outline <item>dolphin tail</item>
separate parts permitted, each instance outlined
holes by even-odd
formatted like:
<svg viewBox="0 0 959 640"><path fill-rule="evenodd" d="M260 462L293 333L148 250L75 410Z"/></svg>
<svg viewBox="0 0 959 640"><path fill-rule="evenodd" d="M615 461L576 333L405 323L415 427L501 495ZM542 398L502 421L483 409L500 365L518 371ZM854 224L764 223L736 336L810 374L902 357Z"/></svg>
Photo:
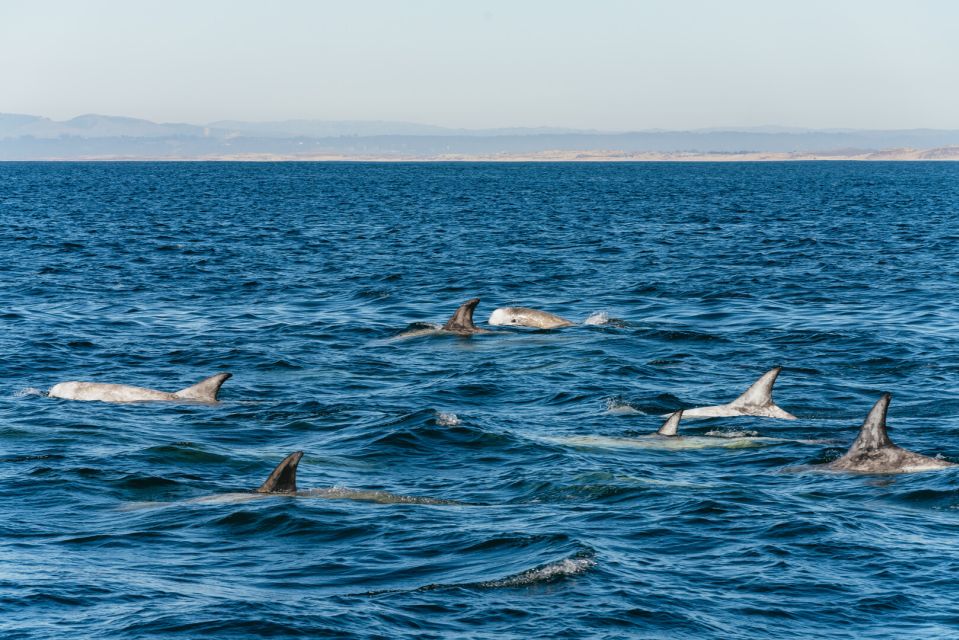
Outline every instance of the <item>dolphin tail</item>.
<svg viewBox="0 0 959 640"><path fill-rule="evenodd" d="M477 331L477 327L473 324L473 313L480 300L479 298L473 298L461 305L443 327L443 330L462 333L473 333Z"/></svg>
<svg viewBox="0 0 959 640"><path fill-rule="evenodd" d="M746 414L760 415L785 419L796 419L796 417L777 406L773 400L772 395L773 387L782 368L777 366L766 373L761 377L740 396L728 405L734 408L743 410Z"/></svg>
<svg viewBox="0 0 959 640"><path fill-rule="evenodd" d="M223 383L233 375L225 372L219 373L207 378L196 384L176 392L173 395L179 398L196 400L210 402L216 402L218 393Z"/></svg>
<svg viewBox="0 0 959 640"><path fill-rule="evenodd" d="M665 436L677 436L679 424L684 410L678 410L670 415L657 432L658 435Z"/></svg>
<svg viewBox="0 0 959 640"><path fill-rule="evenodd" d="M888 408L891 398L891 394L885 392L872 408L864 421L856 439L850 448L850 452L876 450L886 447L894 446L887 433L886 418Z"/></svg>
<svg viewBox="0 0 959 640"><path fill-rule="evenodd" d="M296 493L296 473L298 464L304 454L301 450L289 455L280 462L267 479L256 491L258 493Z"/></svg>

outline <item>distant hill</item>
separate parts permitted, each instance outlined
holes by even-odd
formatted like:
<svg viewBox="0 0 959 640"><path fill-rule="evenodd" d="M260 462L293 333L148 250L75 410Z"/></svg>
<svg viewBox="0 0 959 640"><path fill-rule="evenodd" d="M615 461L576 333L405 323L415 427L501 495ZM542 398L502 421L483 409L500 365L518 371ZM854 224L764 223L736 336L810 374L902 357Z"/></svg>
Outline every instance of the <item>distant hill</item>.
<svg viewBox="0 0 959 640"><path fill-rule="evenodd" d="M769 126L737 129L719 128L684 131L605 132L549 128L455 129L406 122L295 120L271 122L218 121L204 125L181 123L158 123L141 119L87 114L63 122L24 114L0 114L0 160L85 159L436 159L511 156L557 158L587 152L594 158L676 153L690 157L705 154L791 154L795 157L817 155L856 158L877 156L890 150L908 150L910 158L936 157L936 153L917 154L914 150L936 150L959 146L959 131L923 129L903 130L817 130ZM948 149L937 157L953 157Z"/></svg>

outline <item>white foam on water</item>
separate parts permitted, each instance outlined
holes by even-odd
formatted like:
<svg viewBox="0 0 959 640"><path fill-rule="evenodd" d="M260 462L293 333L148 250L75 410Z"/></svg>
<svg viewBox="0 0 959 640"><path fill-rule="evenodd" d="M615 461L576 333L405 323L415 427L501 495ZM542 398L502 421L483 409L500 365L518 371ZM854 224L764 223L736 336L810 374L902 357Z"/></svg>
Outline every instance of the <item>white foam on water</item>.
<svg viewBox="0 0 959 640"><path fill-rule="evenodd" d="M16 391L13 395L13 397L40 396L46 395L46 391L37 388L31 387L27 387Z"/></svg>
<svg viewBox="0 0 959 640"><path fill-rule="evenodd" d="M637 409L628 403L618 398L611 398L607 400L605 413L613 415L646 415L645 413Z"/></svg>
<svg viewBox="0 0 959 640"><path fill-rule="evenodd" d="M479 583L477 586L485 588L498 588L523 586L540 583L550 582L570 576L582 574L597 564L591 557L578 557L576 558L568 558L496 580Z"/></svg>
<svg viewBox="0 0 959 640"><path fill-rule="evenodd" d="M435 420L437 425L442 426L456 426L461 424L461 421L455 413L449 412L437 412L436 418Z"/></svg>

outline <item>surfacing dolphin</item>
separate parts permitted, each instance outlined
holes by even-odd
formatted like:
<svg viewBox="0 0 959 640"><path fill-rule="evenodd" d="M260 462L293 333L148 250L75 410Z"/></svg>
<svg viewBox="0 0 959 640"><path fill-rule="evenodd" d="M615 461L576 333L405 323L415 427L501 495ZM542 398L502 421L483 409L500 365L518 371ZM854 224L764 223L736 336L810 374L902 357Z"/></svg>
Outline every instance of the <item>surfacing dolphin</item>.
<svg viewBox="0 0 959 640"><path fill-rule="evenodd" d="M578 436L549 439L566 444L576 446L614 448L662 449L675 450L712 448L744 448L765 446L769 443L785 442L785 440L758 436L753 433L740 432L721 435L679 436L679 425L684 413L682 409L671 414L655 433L631 438L599 436Z"/></svg>
<svg viewBox="0 0 959 640"><path fill-rule="evenodd" d="M469 335L479 333L489 333L491 331L477 327L473 321L473 315L476 307L480 301L480 298L473 298L461 305L441 329L444 331L464 335Z"/></svg>
<svg viewBox="0 0 959 640"><path fill-rule="evenodd" d="M772 396L773 387L783 367L775 367L761 377L740 396L728 404L684 409L683 416L688 418L731 417L744 415L794 420L796 417L777 406L774 402Z"/></svg>
<svg viewBox="0 0 959 640"><path fill-rule="evenodd" d="M522 307L502 307L494 310L488 320L488 324L495 326L521 326L542 329L550 329L573 326L575 323L559 316L545 311Z"/></svg>
<svg viewBox="0 0 959 640"><path fill-rule="evenodd" d="M73 400L115 402L120 403L158 401L186 401L215 403L221 386L233 374L224 372L216 374L194 385L172 393L128 385L103 383L70 381L57 384L48 391L49 397Z"/></svg>
<svg viewBox="0 0 959 640"><path fill-rule="evenodd" d="M389 504L452 505L460 505L465 504L456 501L414 496L403 496L379 490L356 490L339 487L320 489L298 490L296 477L298 465L304 454L301 450L290 454L278 464L263 483L256 490L249 492L231 493L208 496L190 500L191 503L208 504L219 504L240 503L267 497L273 495L281 495L310 498L343 499Z"/></svg>
<svg viewBox="0 0 959 640"><path fill-rule="evenodd" d="M903 473L941 469L958 466L943 459L929 457L903 449L893 444L887 433L886 417L891 394L885 393L874 405L867 416L856 439L846 453L838 459L830 463L814 466L833 470L864 473Z"/></svg>
<svg viewBox="0 0 959 640"><path fill-rule="evenodd" d="M462 304L442 327L432 323L414 323L395 338L409 338L447 333L463 336L470 336L474 334L491 333L493 332L476 326L473 321L473 315L476 307L480 301L480 298L473 298Z"/></svg>

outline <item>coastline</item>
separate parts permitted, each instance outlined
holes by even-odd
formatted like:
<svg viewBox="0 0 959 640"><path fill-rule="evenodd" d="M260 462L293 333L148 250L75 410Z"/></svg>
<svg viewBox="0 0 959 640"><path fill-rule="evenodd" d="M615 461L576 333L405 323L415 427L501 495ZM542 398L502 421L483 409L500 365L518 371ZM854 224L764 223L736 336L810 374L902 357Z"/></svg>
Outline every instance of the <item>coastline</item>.
<svg viewBox="0 0 959 640"><path fill-rule="evenodd" d="M959 146L924 149L845 150L829 152L627 152L612 150L580 151L554 150L529 153L413 155L409 154L274 154L268 153L144 156L116 155L80 155L69 157L50 157L8 161L63 162L90 161L129 162L353 162L505 162L781 162L824 161L854 161L861 162L894 161L924 162L933 161L959 161Z"/></svg>

